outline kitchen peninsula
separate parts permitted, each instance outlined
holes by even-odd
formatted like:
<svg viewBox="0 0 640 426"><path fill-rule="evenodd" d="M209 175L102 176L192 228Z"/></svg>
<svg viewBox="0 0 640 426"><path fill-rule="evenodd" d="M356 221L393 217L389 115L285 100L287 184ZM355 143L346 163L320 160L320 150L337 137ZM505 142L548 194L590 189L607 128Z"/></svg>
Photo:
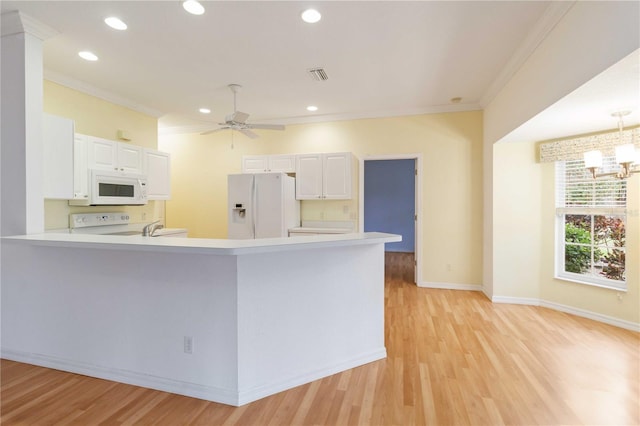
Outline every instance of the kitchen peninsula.
<svg viewBox="0 0 640 426"><path fill-rule="evenodd" d="M401 236L378 233L327 235L251 240L227 240L117 236L49 233L2 238L2 358L13 360L156 389L237 406L386 356L384 341L384 243L400 241Z"/></svg>

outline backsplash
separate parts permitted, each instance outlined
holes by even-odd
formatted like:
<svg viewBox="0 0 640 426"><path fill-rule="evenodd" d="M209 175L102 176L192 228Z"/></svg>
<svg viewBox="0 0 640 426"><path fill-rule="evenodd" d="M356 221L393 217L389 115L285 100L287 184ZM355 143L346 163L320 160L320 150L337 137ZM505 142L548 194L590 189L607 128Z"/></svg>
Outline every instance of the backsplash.
<svg viewBox="0 0 640 426"><path fill-rule="evenodd" d="M125 212L130 214L130 223L147 223L156 220L164 220L165 216L165 201L149 201L147 205L141 206L90 206L86 207L76 206L69 206L67 200L45 200L44 211L45 209L45 230L61 229L69 227L69 215L76 213L107 212Z"/></svg>
<svg viewBox="0 0 640 426"><path fill-rule="evenodd" d="M356 198L349 200L305 200L301 201L301 221L349 221L354 223L354 229L358 229L357 216L358 218L358 208Z"/></svg>

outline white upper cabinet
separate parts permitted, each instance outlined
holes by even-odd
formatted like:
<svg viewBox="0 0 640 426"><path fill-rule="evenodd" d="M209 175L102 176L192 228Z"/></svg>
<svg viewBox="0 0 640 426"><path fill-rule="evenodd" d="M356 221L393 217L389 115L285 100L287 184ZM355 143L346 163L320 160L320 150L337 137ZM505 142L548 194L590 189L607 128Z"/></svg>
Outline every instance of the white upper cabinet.
<svg viewBox="0 0 640 426"><path fill-rule="evenodd" d="M74 122L69 119L48 114L44 114L43 119L43 192L44 198L51 199L69 199L73 197L74 183L74 171L73 167L74 155Z"/></svg>
<svg viewBox="0 0 640 426"><path fill-rule="evenodd" d="M264 173L273 172L294 173L296 170L296 155L262 155L260 156L243 156L242 161L242 173Z"/></svg>
<svg viewBox="0 0 640 426"><path fill-rule="evenodd" d="M323 154L307 154L297 155L296 166L296 198L300 200L323 199L350 199L352 178L351 173L351 166L352 158L351 153L325 153Z"/></svg>
<svg viewBox="0 0 640 426"><path fill-rule="evenodd" d="M242 173L248 174L257 173L265 173L268 169L268 156L243 156L242 161Z"/></svg>
<svg viewBox="0 0 640 426"><path fill-rule="evenodd" d="M118 142L91 136L88 136L88 168L93 169L108 170L138 174L142 174L143 162L142 147Z"/></svg>
<svg viewBox="0 0 640 426"><path fill-rule="evenodd" d="M166 200L170 199L170 154L152 149L144 149L144 166L143 170L147 177L147 192L149 200Z"/></svg>
<svg viewBox="0 0 640 426"><path fill-rule="evenodd" d="M112 171L117 170L117 142L91 136L87 136L87 160L88 168L93 169L109 170Z"/></svg>
<svg viewBox="0 0 640 426"><path fill-rule="evenodd" d="M322 165L322 154L304 154L297 156L296 163L296 199L300 200L313 199L321 199L323 194L322 187L323 176Z"/></svg>
<svg viewBox="0 0 640 426"><path fill-rule="evenodd" d="M73 174L73 192L67 199L83 199L88 198L89 170L94 169L113 171L124 173L142 174L147 176L147 195L149 200L170 200L170 153L163 152L138 146L80 134L75 134L73 144L73 162L72 166Z"/></svg>
<svg viewBox="0 0 640 426"><path fill-rule="evenodd" d="M74 156L73 167L73 195L70 199L84 199L88 198L88 182L89 178L88 169L88 154L87 150L88 146L88 135L75 134L74 139L73 151Z"/></svg>
<svg viewBox="0 0 640 426"><path fill-rule="evenodd" d="M269 172L295 173L296 169L296 155L269 155L268 158L268 168Z"/></svg>
<svg viewBox="0 0 640 426"><path fill-rule="evenodd" d="M352 158L350 153L329 153L323 155L323 198L328 199L350 199L352 183L351 169Z"/></svg>
<svg viewBox="0 0 640 426"><path fill-rule="evenodd" d="M119 171L137 174L142 174L143 170L143 148L139 146L123 143L118 143L117 156L117 166L119 167Z"/></svg>

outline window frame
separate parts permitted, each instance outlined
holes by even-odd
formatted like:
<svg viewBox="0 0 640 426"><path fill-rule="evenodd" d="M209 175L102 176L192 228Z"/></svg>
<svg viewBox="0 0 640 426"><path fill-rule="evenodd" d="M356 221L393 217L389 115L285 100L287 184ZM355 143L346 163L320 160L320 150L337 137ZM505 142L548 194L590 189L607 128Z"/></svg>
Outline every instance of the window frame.
<svg viewBox="0 0 640 426"><path fill-rule="evenodd" d="M592 217L591 222L595 221L595 216L615 216L622 219L626 232L627 226L627 201L622 205L605 207L589 206L564 206L564 202L566 183L564 178L566 161L558 161L555 168L556 172L555 189L556 198L555 207L555 235L554 278L560 280L625 292L627 291L627 277L624 281L609 279L604 276L588 275L565 271L566 237L565 233L566 215L584 215ZM592 261L594 248L599 246L595 245L593 233L591 233L591 242L589 246L592 251ZM625 244L622 250L626 253L627 249L625 236ZM628 269L625 255L625 271ZM563 179L558 179L561 172ZM609 179L617 179L613 177Z"/></svg>

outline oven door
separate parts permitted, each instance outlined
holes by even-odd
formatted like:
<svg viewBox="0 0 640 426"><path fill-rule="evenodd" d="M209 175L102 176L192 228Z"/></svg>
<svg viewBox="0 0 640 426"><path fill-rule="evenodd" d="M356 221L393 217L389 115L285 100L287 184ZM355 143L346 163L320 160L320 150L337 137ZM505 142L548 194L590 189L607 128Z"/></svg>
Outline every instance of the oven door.
<svg viewBox="0 0 640 426"><path fill-rule="evenodd" d="M142 175L122 174L105 171L91 170L90 205L142 205L147 204L146 181L146 177Z"/></svg>

